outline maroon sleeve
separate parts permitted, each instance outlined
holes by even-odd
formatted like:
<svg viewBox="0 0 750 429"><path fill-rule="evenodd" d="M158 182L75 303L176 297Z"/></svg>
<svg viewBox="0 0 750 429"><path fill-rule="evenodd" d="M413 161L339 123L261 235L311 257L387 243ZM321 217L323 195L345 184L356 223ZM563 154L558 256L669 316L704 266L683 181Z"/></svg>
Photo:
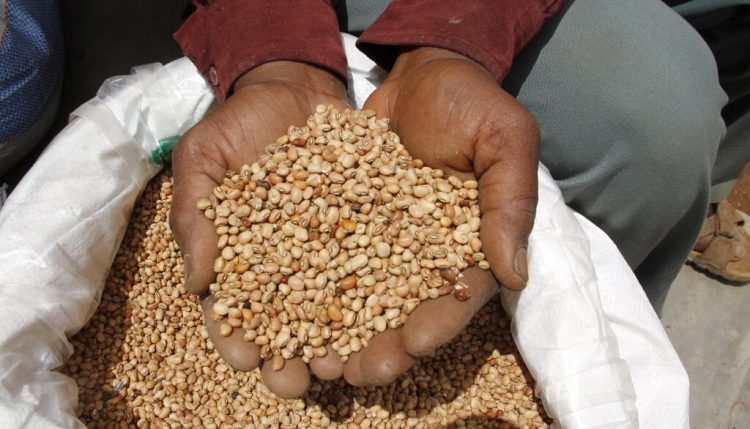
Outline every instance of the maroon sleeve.
<svg viewBox="0 0 750 429"><path fill-rule="evenodd" d="M430 46L448 49L466 56L480 63L500 81L506 76L514 57L539 30L545 20L554 14L562 4L561 0L394 0L383 13L358 39L357 46L369 57L381 66L389 70L395 61L400 46Z"/></svg>
<svg viewBox="0 0 750 429"><path fill-rule="evenodd" d="M341 43L336 15L329 0L298 0L293 2L276 0L212 0L205 5L200 2L195 2L197 9L174 35L186 55L213 86L218 98L223 101L231 91L233 83L245 72L261 64L276 60L291 60L315 64L330 70L346 81L347 72L345 55Z"/></svg>

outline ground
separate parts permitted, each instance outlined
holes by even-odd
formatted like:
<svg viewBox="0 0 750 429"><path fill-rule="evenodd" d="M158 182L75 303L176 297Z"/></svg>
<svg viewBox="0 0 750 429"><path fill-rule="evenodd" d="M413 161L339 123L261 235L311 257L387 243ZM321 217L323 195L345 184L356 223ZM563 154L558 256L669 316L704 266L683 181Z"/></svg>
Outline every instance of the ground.
<svg viewBox="0 0 750 429"><path fill-rule="evenodd" d="M664 310L663 323L691 378L691 427L696 428L718 428L737 429L750 427L750 335L747 328L750 317L750 286L727 285L687 266L681 272L670 293ZM59 116L46 141L64 127L70 112L95 94L97 88L107 77L128 73L131 66L154 62L168 62L180 56L179 48L170 36L179 27L186 0L133 0L127 1L105 0L66 0L61 6L65 30L66 60L65 79ZM746 171L732 195L733 203L750 214L750 171ZM0 184L6 182L12 185L20 179L42 150L43 144L19 167L4 177L0 177Z"/></svg>
<svg viewBox="0 0 750 429"><path fill-rule="evenodd" d="M691 427L696 428L708 428L737 429L750 427L750 334L747 328L750 321L750 285L740 285L723 282L685 265L672 287L664 308L662 322L690 376L691 386ZM733 205L746 213L750 213L750 165L747 165L729 197ZM746 227L750 230L749 221Z"/></svg>

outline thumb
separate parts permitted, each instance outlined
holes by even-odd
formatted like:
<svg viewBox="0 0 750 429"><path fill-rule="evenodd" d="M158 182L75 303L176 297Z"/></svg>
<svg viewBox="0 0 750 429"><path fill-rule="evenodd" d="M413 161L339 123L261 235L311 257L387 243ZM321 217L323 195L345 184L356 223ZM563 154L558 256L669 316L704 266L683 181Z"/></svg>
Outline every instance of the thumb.
<svg viewBox="0 0 750 429"><path fill-rule="evenodd" d="M403 328L403 341L407 352L414 357L429 356L438 348L448 343L456 338L470 322L473 317L499 290L494 278L489 273L474 267L464 271L460 281L461 285L467 287L469 299L462 301L451 295L446 295L420 303L417 307L409 316Z"/></svg>
<svg viewBox="0 0 750 429"><path fill-rule="evenodd" d="M528 238L533 226L537 201L537 178L539 131L535 119L524 108L520 114L512 113L512 119L504 118L502 128L491 127L486 135L480 136L475 147L475 173L479 180L479 200L482 217L480 235L486 257L497 280L504 286L512 290L521 290L528 282L527 249Z"/></svg>
<svg viewBox="0 0 750 429"><path fill-rule="evenodd" d="M389 96L389 88L387 83L383 84L369 95L362 108L364 110L371 110L375 112L378 117L390 118L390 108L388 104Z"/></svg>
<svg viewBox="0 0 750 429"><path fill-rule="evenodd" d="M189 293L200 295L208 291L208 287L217 277L213 269L214 260L220 255L217 243L216 227L197 206L199 201L210 196L224 173L220 166L216 168L218 176L206 174L200 167L193 142L183 140L177 147L173 155L173 197L169 220L171 229L183 255L185 266L185 287Z"/></svg>

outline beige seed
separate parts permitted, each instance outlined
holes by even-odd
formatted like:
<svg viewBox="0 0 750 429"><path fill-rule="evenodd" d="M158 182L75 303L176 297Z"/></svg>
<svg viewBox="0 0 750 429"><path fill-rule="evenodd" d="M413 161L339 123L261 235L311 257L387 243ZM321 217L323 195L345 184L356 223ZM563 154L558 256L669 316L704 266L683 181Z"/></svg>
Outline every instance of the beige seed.
<svg viewBox="0 0 750 429"><path fill-rule="evenodd" d="M391 309L396 308L400 308L403 304L403 298L398 296L388 296L385 301L385 305L381 304L382 305L387 308Z"/></svg>
<svg viewBox="0 0 750 429"><path fill-rule="evenodd" d="M204 211L212 206L212 204L210 200L206 198L199 200L196 205L199 210Z"/></svg>
<svg viewBox="0 0 750 429"><path fill-rule="evenodd" d="M227 337L231 335L233 330L233 329L230 325L226 323L222 323L219 327L220 335Z"/></svg>
<svg viewBox="0 0 750 429"><path fill-rule="evenodd" d="M430 186L426 185L422 185L420 186L415 186L412 190L413 193L415 197L421 198L425 197L431 193L431 189Z"/></svg>
<svg viewBox="0 0 750 429"><path fill-rule="evenodd" d="M284 358L280 355L275 355L272 360L271 364L273 372L274 371L279 371L284 368L285 364L285 362Z"/></svg>
<svg viewBox="0 0 750 429"><path fill-rule="evenodd" d="M361 254L354 257L354 258L349 261L350 267L350 271L356 271L368 264L368 258L365 254Z"/></svg>
<svg viewBox="0 0 750 429"><path fill-rule="evenodd" d="M304 302L305 296L304 292L300 291L294 291L288 295L286 301L292 304L300 304Z"/></svg>
<svg viewBox="0 0 750 429"><path fill-rule="evenodd" d="M345 153L339 159L339 161L344 168L350 168L354 166L356 162L356 158L351 154Z"/></svg>
<svg viewBox="0 0 750 429"><path fill-rule="evenodd" d="M390 321L395 319L399 317L401 313L399 308L389 308L385 310L385 314L384 315L386 320Z"/></svg>
<svg viewBox="0 0 750 429"><path fill-rule="evenodd" d="M309 329L308 330L308 337L312 339L312 338L316 338L320 336L321 333L320 328L318 325L311 325Z"/></svg>
<svg viewBox="0 0 750 429"><path fill-rule="evenodd" d="M217 273L222 273L225 266L225 259L222 257L217 257L213 265L213 271Z"/></svg>
<svg viewBox="0 0 750 429"><path fill-rule="evenodd" d="M354 323L357 315L354 312L350 311L345 313L343 317L342 322L345 327L351 327Z"/></svg>
<svg viewBox="0 0 750 429"><path fill-rule="evenodd" d="M384 242L378 242L375 246L376 255L381 258L385 258L384 259L389 257L391 253L391 246Z"/></svg>
<svg viewBox="0 0 750 429"><path fill-rule="evenodd" d="M408 208L409 215L414 218L418 219L422 219L425 215L425 213L423 209L418 205L410 205Z"/></svg>
<svg viewBox="0 0 750 429"><path fill-rule="evenodd" d="M215 302L212 307L213 312L218 315L220 316L224 316L228 314L229 310L228 306L220 302Z"/></svg>
<svg viewBox="0 0 750 429"><path fill-rule="evenodd" d="M286 330L282 330L274 339L277 347L282 348L286 346L289 342L291 340L291 336L289 332Z"/></svg>
<svg viewBox="0 0 750 429"><path fill-rule="evenodd" d="M300 291L304 289L305 285L304 286L304 281L299 277L295 275L288 278L288 284L291 289L296 291Z"/></svg>
<svg viewBox="0 0 750 429"><path fill-rule="evenodd" d="M369 308L375 307L379 302L380 297L376 294L374 294L369 296L365 302L365 306Z"/></svg>
<svg viewBox="0 0 750 429"><path fill-rule="evenodd" d="M229 261L231 260L235 257L235 253L232 247L227 246L223 248L221 254L223 259Z"/></svg>
<svg viewBox="0 0 750 429"><path fill-rule="evenodd" d="M349 345L352 352L359 352L362 348L362 343L360 339L356 337L355 337L350 340L350 341Z"/></svg>
<svg viewBox="0 0 750 429"><path fill-rule="evenodd" d="M373 325L376 331L378 332L382 332L386 330L387 328L387 319L381 316L376 316L373 320Z"/></svg>

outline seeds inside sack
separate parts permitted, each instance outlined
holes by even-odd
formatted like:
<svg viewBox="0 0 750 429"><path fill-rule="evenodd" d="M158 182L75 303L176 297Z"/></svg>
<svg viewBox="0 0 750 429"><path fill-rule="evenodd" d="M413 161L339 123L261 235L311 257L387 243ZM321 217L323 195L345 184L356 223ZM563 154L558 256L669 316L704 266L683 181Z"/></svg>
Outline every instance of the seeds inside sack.
<svg viewBox="0 0 750 429"><path fill-rule="evenodd" d="M303 127L292 126L255 163L227 173L223 183L196 205L215 224L220 255L215 261L216 282L209 287L216 298L211 317L220 323L220 333L228 337L236 328L245 328L244 339L261 346L261 357L272 360L274 368L283 369L284 361L300 355L306 363L316 356L326 356L328 344L346 361L349 355L364 348L376 333L401 326L421 301L451 294L460 300L471 299L466 286L461 283L461 271L472 266L490 269L481 250L477 181L445 176L443 171L425 166L411 157L385 119L375 117L374 111L339 110L321 104Z"/></svg>
<svg viewBox="0 0 750 429"><path fill-rule="evenodd" d="M184 286L184 263L167 222L171 201L171 177L168 171L152 180L137 203L128 228L106 282L99 306L89 322L70 340L75 350L62 370L76 381L78 388L78 417L90 428L222 428L245 429L286 428L394 428L446 429L451 428L512 429L547 429L550 423L540 401L534 397L534 382L524 366L512 339L508 320L496 299L481 309L462 333L449 344L438 349L433 357L418 360L413 367L390 385L381 387L352 387L343 380L326 382L313 379L308 393L301 399L284 400L275 395L262 383L260 370L236 371L226 364L215 350L204 325L198 297L188 294Z"/></svg>

